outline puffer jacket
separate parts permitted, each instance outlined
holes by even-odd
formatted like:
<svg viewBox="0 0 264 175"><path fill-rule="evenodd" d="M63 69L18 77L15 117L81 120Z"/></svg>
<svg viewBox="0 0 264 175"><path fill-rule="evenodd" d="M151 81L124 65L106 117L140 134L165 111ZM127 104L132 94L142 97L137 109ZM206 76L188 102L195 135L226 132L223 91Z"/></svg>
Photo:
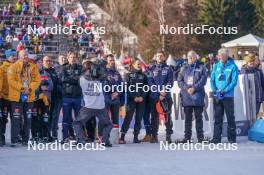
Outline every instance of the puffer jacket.
<svg viewBox="0 0 264 175"><path fill-rule="evenodd" d="M24 75L22 75L23 62L19 60L18 61L11 65L8 69L7 75L8 85L8 100L11 101L15 102L19 102L21 93L24 91L23 84L22 80L23 82L22 76L25 76L26 73L27 75L27 71L25 71ZM35 64L29 63L28 61L27 65L28 64L30 78L29 79L29 84L28 86L30 90L30 93L28 94L28 98L27 102L33 102L35 99L35 92L39 86L41 82L39 71Z"/></svg>

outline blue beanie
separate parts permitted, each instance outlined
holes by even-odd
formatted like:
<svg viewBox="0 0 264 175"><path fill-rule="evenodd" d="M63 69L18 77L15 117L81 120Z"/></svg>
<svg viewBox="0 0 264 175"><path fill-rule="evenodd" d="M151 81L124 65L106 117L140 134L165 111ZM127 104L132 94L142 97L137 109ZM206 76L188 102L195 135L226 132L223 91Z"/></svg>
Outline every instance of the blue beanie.
<svg viewBox="0 0 264 175"><path fill-rule="evenodd" d="M6 59L7 59L12 56L16 56L16 51L11 49L9 49L5 51Z"/></svg>

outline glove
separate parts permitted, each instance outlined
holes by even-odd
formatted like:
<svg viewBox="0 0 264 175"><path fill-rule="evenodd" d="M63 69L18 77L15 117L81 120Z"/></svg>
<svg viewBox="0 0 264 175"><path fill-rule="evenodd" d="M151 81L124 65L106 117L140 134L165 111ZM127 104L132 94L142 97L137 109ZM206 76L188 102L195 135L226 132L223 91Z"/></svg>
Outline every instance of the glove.
<svg viewBox="0 0 264 175"><path fill-rule="evenodd" d="M216 93L218 99L221 100L225 99L224 98L224 92L222 91L217 91L217 95Z"/></svg>

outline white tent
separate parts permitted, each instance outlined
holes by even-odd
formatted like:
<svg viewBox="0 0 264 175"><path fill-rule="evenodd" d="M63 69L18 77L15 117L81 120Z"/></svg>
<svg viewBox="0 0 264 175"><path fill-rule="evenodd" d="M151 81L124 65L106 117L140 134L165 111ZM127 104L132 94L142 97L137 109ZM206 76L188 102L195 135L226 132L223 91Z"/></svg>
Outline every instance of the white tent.
<svg viewBox="0 0 264 175"><path fill-rule="evenodd" d="M249 47L258 47L259 49L259 55L260 59L264 60L264 38L259 37L252 34L248 34L248 35L243 36L239 38L222 44L222 47L228 47L226 48L233 47L244 47L242 46Z"/></svg>

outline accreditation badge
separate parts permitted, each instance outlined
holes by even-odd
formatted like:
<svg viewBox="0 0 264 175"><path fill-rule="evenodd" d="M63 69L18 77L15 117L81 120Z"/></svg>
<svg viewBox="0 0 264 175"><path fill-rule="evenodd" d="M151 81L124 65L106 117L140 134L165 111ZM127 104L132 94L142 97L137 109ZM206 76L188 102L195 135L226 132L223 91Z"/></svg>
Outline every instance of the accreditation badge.
<svg viewBox="0 0 264 175"><path fill-rule="evenodd" d="M193 76L188 76L187 81L187 85L193 85Z"/></svg>

